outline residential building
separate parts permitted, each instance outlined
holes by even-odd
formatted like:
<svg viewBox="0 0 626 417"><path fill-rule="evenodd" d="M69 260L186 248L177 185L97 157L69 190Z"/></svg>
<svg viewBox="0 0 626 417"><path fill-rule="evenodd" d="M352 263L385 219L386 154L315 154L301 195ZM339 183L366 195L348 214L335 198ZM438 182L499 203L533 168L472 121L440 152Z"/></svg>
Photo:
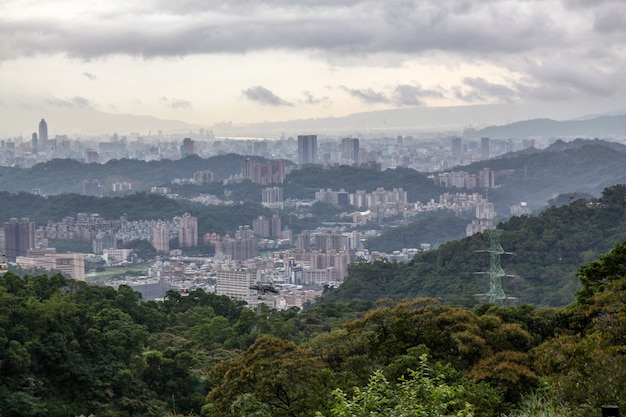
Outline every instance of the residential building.
<svg viewBox="0 0 626 417"><path fill-rule="evenodd" d="M158 253L168 253L170 248L169 245L169 233L167 225L164 223L160 222L154 227L153 236L153 246Z"/></svg>
<svg viewBox="0 0 626 417"><path fill-rule="evenodd" d="M190 215L190 213L186 213L180 218L179 229L179 245L181 248L190 247L196 247L198 244L198 233L197 218Z"/></svg>
<svg viewBox="0 0 626 417"><path fill-rule="evenodd" d="M260 278L260 271L253 269L229 269L224 267L216 272L216 295L224 295L239 300L247 302L250 307L255 307L258 302L258 293L256 289L250 288L256 285Z"/></svg>

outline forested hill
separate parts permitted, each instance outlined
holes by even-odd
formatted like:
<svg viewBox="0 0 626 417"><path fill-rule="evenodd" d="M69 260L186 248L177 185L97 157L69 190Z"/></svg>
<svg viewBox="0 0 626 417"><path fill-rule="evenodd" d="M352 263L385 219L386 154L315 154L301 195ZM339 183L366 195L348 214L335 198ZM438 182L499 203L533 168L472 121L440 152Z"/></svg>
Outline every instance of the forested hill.
<svg viewBox="0 0 626 417"><path fill-rule="evenodd" d="M497 212L504 212L511 205L524 201L535 208L544 207L548 200L559 194L574 193L588 193L598 197L602 190L612 185L626 183L626 146L617 143L600 140L586 140L579 139L569 142L557 141L544 150L528 150L507 154L495 159L479 162L463 167L464 171L475 172L486 167L496 171L496 190L489 190L489 199L497 203Z"/></svg>
<svg viewBox="0 0 626 417"><path fill-rule="evenodd" d="M453 169L476 173L485 167L496 171L496 188L489 190L488 199L495 203L497 212L507 214L510 206L525 200L533 209L543 208L554 195L566 193L588 193L598 197L604 188L626 182L626 146L600 140L578 140L567 143L560 141L543 150L527 150ZM190 178L198 170L211 169L218 180L240 172L241 163L246 156L230 154L203 159L195 155L176 161L169 160L146 162L134 160L113 160L103 164L86 164L67 159L49 161L27 169L0 166L0 191L19 192L31 192L36 189L45 195L81 192L81 181L88 179L100 180L103 190L110 190L113 182L123 181L132 183L132 192L150 191L150 187L168 185L174 178ZM371 192L377 187L391 188L402 187L408 192L409 201L428 201L446 191L456 190L437 188L428 174L401 167L382 171L344 166L307 166L291 172L283 185L285 198L312 198L320 188L345 189L351 193L360 188ZM245 182L227 186L237 201L260 201L260 186ZM224 195L224 185L214 184L203 191L220 196ZM200 192L196 186L195 190L178 188L176 192ZM485 191L460 189L459 192ZM252 157L262 163L262 158Z"/></svg>
<svg viewBox="0 0 626 417"><path fill-rule="evenodd" d="M502 278L502 286L507 296L516 298L510 303L527 303L539 306L563 306L572 302L580 285L576 275L577 266L611 250L615 244L626 240L626 185L617 185L603 190L601 198L590 201L578 200L564 206L549 208L537 216L514 217L497 227L501 231L500 242L504 250L513 254L501 255L501 264L507 276ZM489 272L489 240L486 232L445 244L434 251L423 252L406 264L382 261L352 263L349 268L349 276L339 288L327 291L321 301L372 300L387 298L399 300L425 296L441 297L445 302L457 305L472 306L486 299L477 295L489 292L489 276L480 272Z"/></svg>
<svg viewBox="0 0 626 417"><path fill-rule="evenodd" d="M216 179L224 179L240 172L242 161L248 157L235 154L227 154L204 159L196 155L179 160L165 160L148 162L126 159L112 160L104 164L86 164L72 159L57 159L44 163L38 164L29 169L22 169L11 167L0 167L0 190L12 192L27 191L38 189L44 194L80 193L82 180L95 179L100 181L103 187L110 190L112 182L121 181L131 182L134 191L143 191L148 190L153 186L159 186L167 184L174 178L192 178L195 171L212 170ZM257 161L265 161L259 157L249 157Z"/></svg>

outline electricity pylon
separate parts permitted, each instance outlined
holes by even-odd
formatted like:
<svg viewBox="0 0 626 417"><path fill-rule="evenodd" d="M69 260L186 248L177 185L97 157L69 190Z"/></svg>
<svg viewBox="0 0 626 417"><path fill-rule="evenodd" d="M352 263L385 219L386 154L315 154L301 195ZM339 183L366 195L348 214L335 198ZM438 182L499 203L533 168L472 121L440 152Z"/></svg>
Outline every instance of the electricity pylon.
<svg viewBox="0 0 626 417"><path fill-rule="evenodd" d="M507 276L502 267L500 258L502 254L513 254L510 252L505 252L502 247L499 241L501 230L495 229L488 229L487 231L490 242L490 247L486 250L476 251L479 252L487 252L490 256L490 264L489 271L485 273L488 274L490 278L490 287L489 292L485 295L489 298L489 302L495 304L501 304L507 297L502 287L501 277Z"/></svg>

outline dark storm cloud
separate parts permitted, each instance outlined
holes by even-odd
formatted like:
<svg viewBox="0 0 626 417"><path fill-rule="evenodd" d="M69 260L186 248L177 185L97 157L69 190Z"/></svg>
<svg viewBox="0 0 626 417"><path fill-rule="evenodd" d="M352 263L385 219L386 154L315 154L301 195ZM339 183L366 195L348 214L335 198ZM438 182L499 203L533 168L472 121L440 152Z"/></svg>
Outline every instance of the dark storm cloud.
<svg viewBox="0 0 626 417"><path fill-rule="evenodd" d="M264 105L275 106L293 106L293 104L281 98L269 90L264 87L260 86L256 86L247 89L242 92L245 97L250 100Z"/></svg>
<svg viewBox="0 0 626 417"><path fill-rule="evenodd" d="M515 53L545 47L548 39L556 48L576 45L584 36L584 28L578 28L582 33L578 34L566 26L567 17L550 13L556 0L541 2L534 0L517 1L451 0L411 1L405 0L297 1L278 0L261 2L248 0L171 2L158 0L153 7L133 8L132 4L119 3L119 13L116 17L93 15L92 20L72 21L0 17L0 58L49 53L66 53L71 56L89 58L114 54L125 54L145 57L245 51L276 49L324 51L331 54L364 54L385 52L416 53L427 51L452 51L472 54Z"/></svg>
<svg viewBox="0 0 626 417"><path fill-rule="evenodd" d="M560 98L580 94L591 96L608 96L621 87L620 76L624 76L626 33L626 1L618 0L247 0L147 0L139 2L116 0L99 3L78 18L61 18L34 13L3 13L7 1L0 3L0 61L26 56L57 54L87 60L114 55L141 57L178 57L200 54L241 54L258 51L303 51L309 56L339 65L381 66L383 56L396 67L410 60L424 60L426 65L439 60L452 67L459 63L485 65L516 76L517 80L501 84L479 77L467 78L449 91L423 90L419 86L404 84L382 90L342 87L351 96L370 104L420 105L428 99L446 93L468 102L505 101L518 97ZM260 85L244 91L244 96L250 100L273 106L293 106ZM320 98L305 95L304 99L294 99L294 103L316 104ZM183 109L190 103L169 103ZM89 80L93 74L83 73Z"/></svg>
<svg viewBox="0 0 626 417"><path fill-rule="evenodd" d="M389 103L390 101L384 93L378 92L371 88L365 89L353 89L343 86L340 88L351 96L358 99L363 102L369 104Z"/></svg>

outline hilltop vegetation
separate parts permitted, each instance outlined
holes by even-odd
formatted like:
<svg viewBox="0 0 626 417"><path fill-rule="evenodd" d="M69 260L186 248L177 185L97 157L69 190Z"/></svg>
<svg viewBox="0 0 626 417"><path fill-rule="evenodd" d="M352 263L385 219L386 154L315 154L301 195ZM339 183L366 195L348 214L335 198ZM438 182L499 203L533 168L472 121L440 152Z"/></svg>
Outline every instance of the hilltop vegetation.
<svg viewBox="0 0 626 417"><path fill-rule="evenodd" d="M91 163L87 164L71 159L57 159L36 165L29 169L0 167L0 173L3 177L0 187L3 191L15 192L37 190L46 195L81 192L81 184L83 180L99 180L107 193L113 182L124 181L132 183L133 191L147 191L153 186L162 186L168 184L175 178L192 178L195 171L212 170L216 179L224 179L239 173L241 168L241 162L248 157L235 154L227 154L204 159L195 154L180 160L164 160L147 162L127 159L111 160L104 164ZM258 157L250 157L261 162L265 159Z"/></svg>
<svg viewBox="0 0 626 417"><path fill-rule="evenodd" d="M626 385L626 363L623 355L626 312L626 242L617 244L611 252L579 268L582 289L575 303L561 309L538 309L529 305L507 306L482 305L473 310L449 306L429 297L397 302L382 299L377 303L324 303L304 312L263 310L260 316L231 299L194 290L187 298L171 290L163 302L141 302L138 293L123 285L117 290L69 280L60 275L19 277L10 273L0 277L0 413L4 416L56 416L79 415L153 416L201 414L208 417L265 416L275 417L346 416L346 410L376 416L405 415L445 415L485 417L518 411L527 417L558 408L561 414L579 417L597 414L601 404L626 406L622 394ZM531 406L540 407L524 414Z"/></svg>

